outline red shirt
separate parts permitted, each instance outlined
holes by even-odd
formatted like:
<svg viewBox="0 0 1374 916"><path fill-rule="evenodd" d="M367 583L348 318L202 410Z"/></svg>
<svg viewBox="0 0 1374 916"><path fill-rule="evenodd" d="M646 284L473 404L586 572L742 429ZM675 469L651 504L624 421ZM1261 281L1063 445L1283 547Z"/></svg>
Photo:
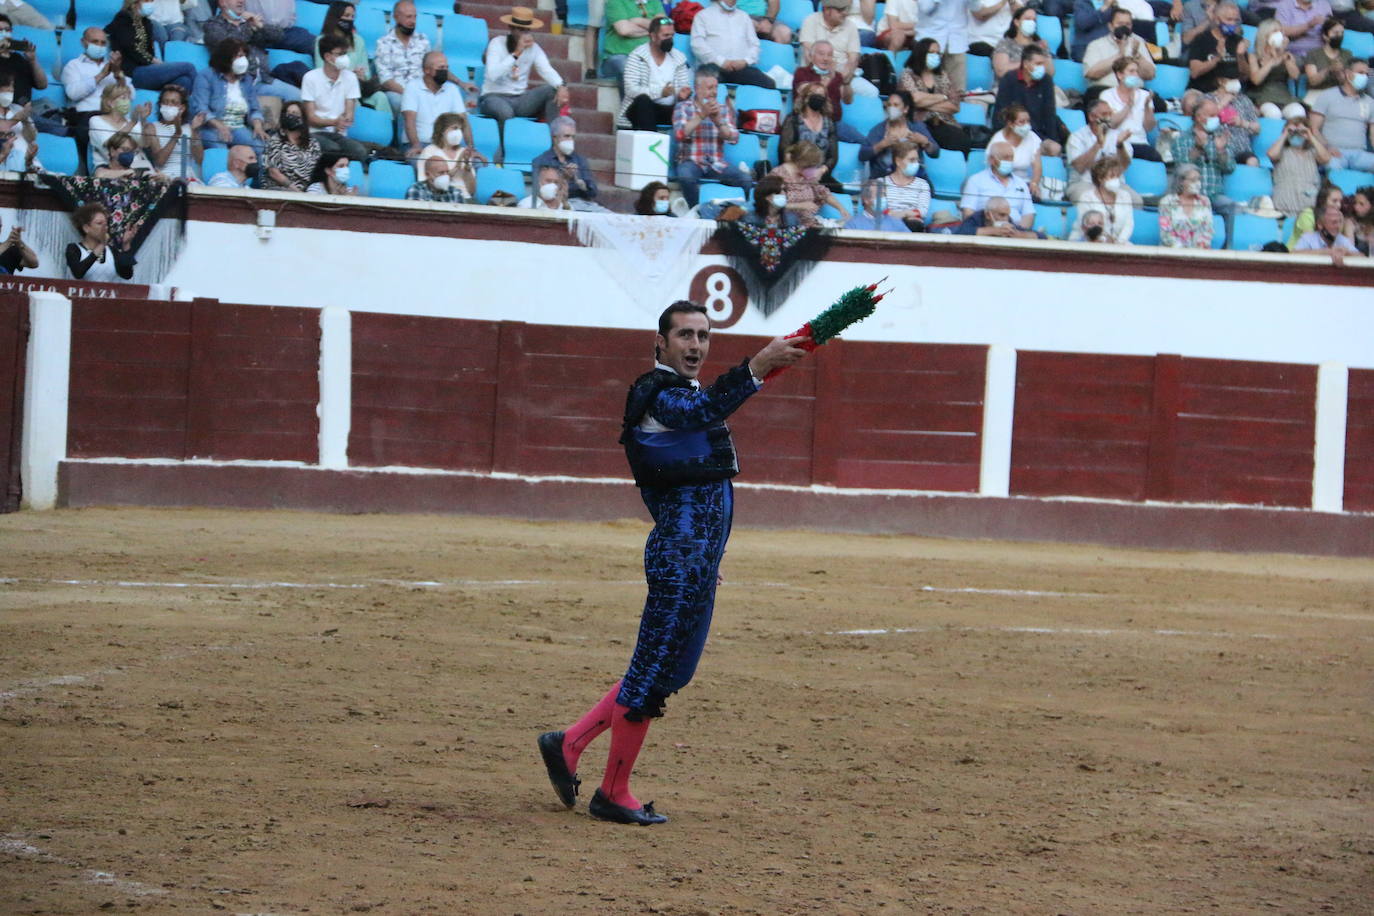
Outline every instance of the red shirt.
<svg viewBox="0 0 1374 916"><path fill-rule="evenodd" d="M794 73L794 78L792 86L794 93L800 85L810 82L819 83L826 87L832 111L831 115L833 120L837 122L841 119L843 107L842 97L843 89L843 81L836 71L832 71L825 77L819 76L811 66L807 65L799 68Z"/></svg>

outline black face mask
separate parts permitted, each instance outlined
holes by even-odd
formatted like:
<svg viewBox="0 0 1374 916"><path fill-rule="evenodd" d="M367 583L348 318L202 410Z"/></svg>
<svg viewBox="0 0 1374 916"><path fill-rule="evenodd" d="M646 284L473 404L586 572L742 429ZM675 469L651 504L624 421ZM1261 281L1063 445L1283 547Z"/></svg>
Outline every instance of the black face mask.
<svg viewBox="0 0 1374 916"><path fill-rule="evenodd" d="M1329 36L1327 42L1332 49L1337 49L1341 48L1344 35L1342 33Z"/></svg>
<svg viewBox="0 0 1374 916"><path fill-rule="evenodd" d="M807 98L806 103L809 109L816 112L820 112L824 109L825 103L824 97L814 94Z"/></svg>
<svg viewBox="0 0 1374 916"><path fill-rule="evenodd" d="M1113 34L1119 40L1125 39L1132 34L1132 28L1126 25L1122 25L1115 28Z"/></svg>
<svg viewBox="0 0 1374 916"><path fill-rule="evenodd" d="M415 30L415 26L404 26L397 23L396 28L399 35L407 37L411 36Z"/></svg>
<svg viewBox="0 0 1374 916"><path fill-rule="evenodd" d="M658 44L658 48L662 54L669 54L674 48L674 41L671 37L660 41Z"/></svg>
<svg viewBox="0 0 1374 916"><path fill-rule="evenodd" d="M305 125L302 117L294 113L283 114L281 121L281 125L285 130L292 131L300 130Z"/></svg>
<svg viewBox="0 0 1374 916"><path fill-rule="evenodd" d="M434 73L433 78L436 83L442 87L448 81L449 71L445 68L439 68Z"/></svg>
<svg viewBox="0 0 1374 916"><path fill-rule="evenodd" d="M1087 227L1084 231L1085 238L1090 241L1096 242L1101 236L1103 232L1103 226L1096 226Z"/></svg>
<svg viewBox="0 0 1374 916"><path fill-rule="evenodd" d="M258 177L260 169L258 163L254 162L247 165L244 170L246 179L247 178L250 182Z"/></svg>
<svg viewBox="0 0 1374 916"><path fill-rule="evenodd" d="M352 32L354 26L354 22L350 20L339 20L337 24L339 29L345 32Z"/></svg>

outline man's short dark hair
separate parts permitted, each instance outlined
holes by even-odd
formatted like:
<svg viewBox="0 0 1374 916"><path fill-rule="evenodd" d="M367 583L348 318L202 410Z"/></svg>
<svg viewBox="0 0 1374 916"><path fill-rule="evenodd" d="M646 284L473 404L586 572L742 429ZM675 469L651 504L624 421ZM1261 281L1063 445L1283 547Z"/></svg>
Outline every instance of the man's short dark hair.
<svg viewBox="0 0 1374 916"><path fill-rule="evenodd" d="M1133 15L1129 9L1118 6L1113 11L1109 22L1114 22L1119 14L1124 14L1133 20Z"/></svg>
<svg viewBox="0 0 1374 916"><path fill-rule="evenodd" d="M323 35L319 38L318 50L321 58L328 54L342 50L351 50L352 46L351 42L339 35L335 34Z"/></svg>
<svg viewBox="0 0 1374 916"><path fill-rule="evenodd" d="M1030 45L1022 51L1023 60L1030 58L1044 58L1049 59L1050 55L1046 50L1034 45Z"/></svg>
<svg viewBox="0 0 1374 916"><path fill-rule="evenodd" d="M673 327L673 315L695 313L707 316L709 325L709 314L705 306L686 300L678 300L671 304L661 313L658 324L658 334L666 339ZM655 359L660 359L660 349L656 341L654 351Z"/></svg>

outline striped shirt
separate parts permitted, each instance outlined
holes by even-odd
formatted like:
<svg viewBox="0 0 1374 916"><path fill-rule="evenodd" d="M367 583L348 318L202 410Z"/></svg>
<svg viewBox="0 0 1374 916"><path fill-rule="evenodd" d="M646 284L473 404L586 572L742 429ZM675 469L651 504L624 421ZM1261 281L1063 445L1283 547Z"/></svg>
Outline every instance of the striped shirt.
<svg viewBox="0 0 1374 916"><path fill-rule="evenodd" d="M626 58L623 80L624 93L617 117L617 126L629 127L627 112L634 99L640 95L646 95L660 104L673 105L677 102L676 93L663 98L662 90L670 79L675 90L692 88L692 72L684 54L675 49L665 55L663 64L654 64L648 43L634 49Z"/></svg>
<svg viewBox="0 0 1374 916"><path fill-rule="evenodd" d="M932 197L930 184L920 177L915 177L905 186L898 185L890 174L884 180L883 193L885 201L885 210L891 211L916 210L923 220L928 214Z"/></svg>

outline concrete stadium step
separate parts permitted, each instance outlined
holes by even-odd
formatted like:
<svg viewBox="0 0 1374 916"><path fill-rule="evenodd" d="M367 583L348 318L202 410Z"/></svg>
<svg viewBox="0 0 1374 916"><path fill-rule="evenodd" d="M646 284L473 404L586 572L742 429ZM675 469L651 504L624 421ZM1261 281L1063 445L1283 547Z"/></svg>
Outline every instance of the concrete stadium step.
<svg viewBox="0 0 1374 916"><path fill-rule="evenodd" d="M599 110L573 107L570 113L578 126L579 134L598 134L603 135L612 134L614 125L614 116L610 113Z"/></svg>
<svg viewBox="0 0 1374 916"><path fill-rule="evenodd" d="M615 157L615 137L609 134L579 133L576 145L579 153L590 160L598 159L613 162Z"/></svg>
<svg viewBox="0 0 1374 916"><path fill-rule="evenodd" d="M639 196L639 192L625 188L617 187L610 183L609 179L604 181L598 175L599 190L597 202L611 210L620 213L633 213L635 205Z"/></svg>

